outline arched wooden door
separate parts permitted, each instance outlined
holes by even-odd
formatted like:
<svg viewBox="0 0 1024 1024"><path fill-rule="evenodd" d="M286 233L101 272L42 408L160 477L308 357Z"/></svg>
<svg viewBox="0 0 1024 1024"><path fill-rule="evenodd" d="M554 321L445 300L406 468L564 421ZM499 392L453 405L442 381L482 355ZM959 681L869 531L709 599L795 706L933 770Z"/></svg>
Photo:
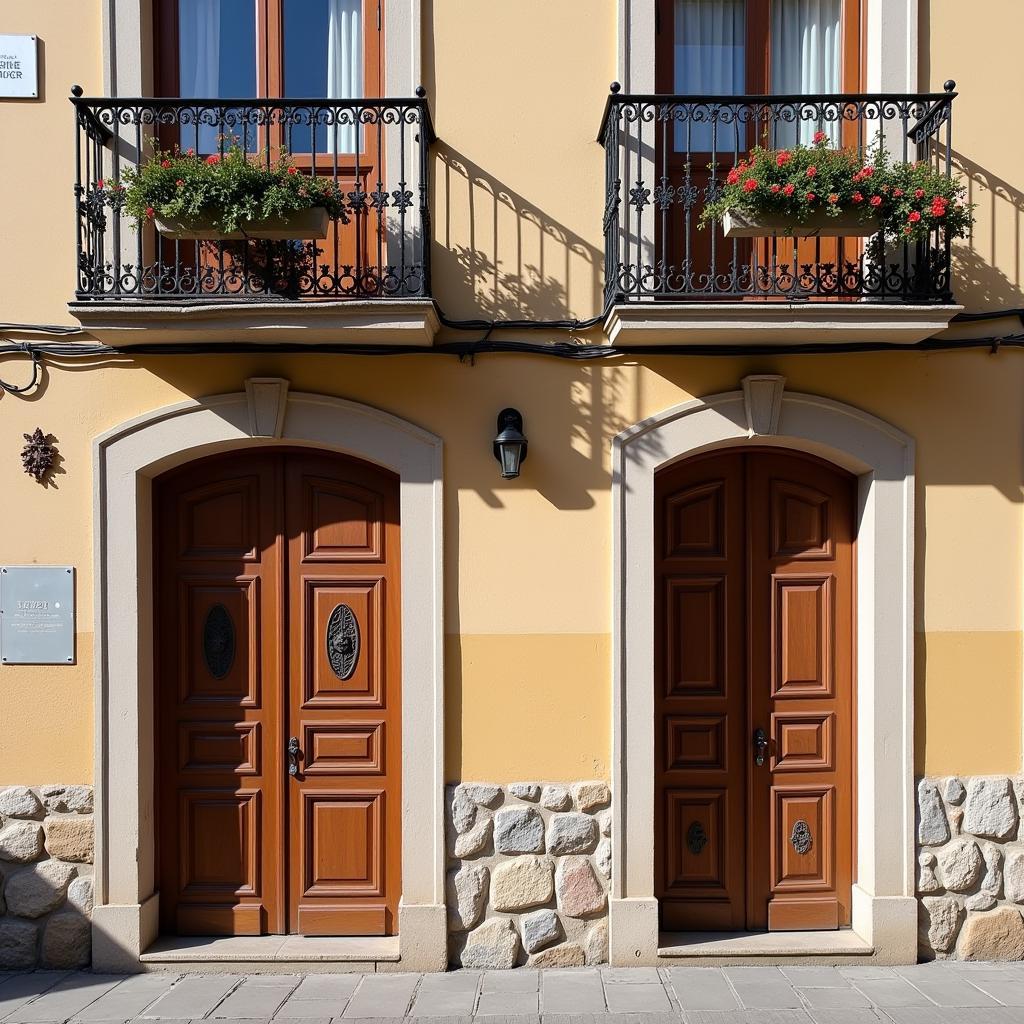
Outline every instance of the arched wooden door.
<svg viewBox="0 0 1024 1024"><path fill-rule="evenodd" d="M854 479L840 469L809 456L777 450L734 450L697 457L669 467L656 475L655 575L656 579L655 744L656 832L655 870L662 925L666 930L825 929L849 924L853 861L853 665Z"/></svg>
<svg viewBox="0 0 1024 1024"><path fill-rule="evenodd" d="M303 450L232 452L201 460L159 478L154 485L156 604L155 614L156 742L161 927L181 934L387 934L395 932L400 891L401 805L399 525L398 480L393 474L352 458Z"/></svg>

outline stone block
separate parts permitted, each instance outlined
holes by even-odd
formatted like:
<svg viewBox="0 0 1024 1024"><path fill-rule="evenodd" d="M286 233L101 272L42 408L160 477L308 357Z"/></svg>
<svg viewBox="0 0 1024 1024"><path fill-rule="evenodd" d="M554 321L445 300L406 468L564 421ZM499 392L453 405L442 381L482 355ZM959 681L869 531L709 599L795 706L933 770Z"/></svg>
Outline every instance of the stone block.
<svg viewBox="0 0 1024 1024"><path fill-rule="evenodd" d="M61 817L48 817L44 822L46 848L50 856L77 863L92 863L94 855L94 831L92 818L83 816L63 816Z"/></svg>
<svg viewBox="0 0 1024 1024"><path fill-rule="evenodd" d="M556 872L556 892L558 908L566 915L572 917L584 917L604 911L606 904L606 897L603 887L595 874L588 857L567 857L558 861Z"/></svg>
<svg viewBox="0 0 1024 1024"><path fill-rule="evenodd" d="M985 865L985 873L980 884L980 893L997 898L1003 886L1002 862L1003 858L1001 850L996 845L988 843L982 843L982 853Z"/></svg>
<svg viewBox="0 0 1024 1024"><path fill-rule="evenodd" d="M918 841L920 845L940 845L948 841L950 837L949 827L937 786L931 780L923 779L918 783Z"/></svg>
<svg viewBox="0 0 1024 1024"><path fill-rule="evenodd" d="M69 885L67 895L68 906L82 914L91 915L94 903L94 885L92 877L76 877Z"/></svg>
<svg viewBox="0 0 1024 1024"><path fill-rule="evenodd" d="M454 857L459 858L473 857L484 850L491 838L493 823L492 819L487 818L478 823L466 833L457 836L454 845Z"/></svg>
<svg viewBox="0 0 1024 1024"><path fill-rule="evenodd" d="M918 860L919 868L917 889L918 893L927 893L939 891L942 887L935 874L937 859L934 853L929 851L922 851L919 855Z"/></svg>
<svg viewBox="0 0 1024 1024"><path fill-rule="evenodd" d="M1024 850L1014 849L1006 853L1004 872L1004 890L1006 899L1019 903L1024 903Z"/></svg>
<svg viewBox="0 0 1024 1024"><path fill-rule="evenodd" d="M600 811L596 816L602 836L611 836L612 822L612 813L610 808Z"/></svg>
<svg viewBox="0 0 1024 1024"><path fill-rule="evenodd" d="M1016 835L1018 816L1012 788L1008 777L992 778L971 778L967 784L966 807L962 827L965 832L994 839L1006 839Z"/></svg>
<svg viewBox="0 0 1024 1024"><path fill-rule="evenodd" d="M605 838L599 842L594 859L599 871L606 880L610 880L612 865L612 845L610 839Z"/></svg>
<svg viewBox="0 0 1024 1024"><path fill-rule="evenodd" d="M68 811L81 814L92 814L94 807L93 787L85 785L76 785L67 787L65 800Z"/></svg>
<svg viewBox="0 0 1024 1024"><path fill-rule="evenodd" d="M466 864L448 875L448 886L447 907L449 931L464 931L474 926L480 919L486 900L489 876L487 867L474 864Z"/></svg>
<svg viewBox="0 0 1024 1024"><path fill-rule="evenodd" d="M945 786L945 798L948 803L955 806L962 803L966 795L966 789L963 783L959 778L954 776L947 779Z"/></svg>
<svg viewBox="0 0 1024 1024"><path fill-rule="evenodd" d="M38 933L36 925L30 922L9 918L0 919L0 970L15 970L35 967L37 963L37 943Z"/></svg>
<svg viewBox="0 0 1024 1024"><path fill-rule="evenodd" d="M561 785L545 785L542 791L540 799L542 806L549 810L558 811L566 810L572 805L572 798L568 787Z"/></svg>
<svg viewBox="0 0 1024 1024"><path fill-rule="evenodd" d="M500 811L495 815L494 838L497 852L507 854L539 853L544 851L544 821L534 809L526 807L511 807Z"/></svg>
<svg viewBox="0 0 1024 1024"><path fill-rule="evenodd" d="M456 832L461 834L470 830L476 822L479 807L468 797L461 786L456 788L452 796L450 805L451 819Z"/></svg>
<svg viewBox="0 0 1024 1024"><path fill-rule="evenodd" d="M919 903L919 929L921 937L930 949L939 952L947 952L953 947L963 914L963 910L957 900L947 897L923 897Z"/></svg>
<svg viewBox="0 0 1024 1024"><path fill-rule="evenodd" d="M937 856L941 879L946 889L956 892L967 892L974 886L981 874L983 863L982 855L976 842L971 839L959 839L938 851Z"/></svg>
<svg viewBox="0 0 1024 1024"><path fill-rule="evenodd" d="M957 948L958 957L967 960L992 961L1021 960L1024 956L1024 922L1019 911L1010 907L1002 907L991 912L969 915L961 930Z"/></svg>
<svg viewBox="0 0 1024 1024"><path fill-rule="evenodd" d="M509 969L515 965L519 950L519 938L512 921L507 918L497 918L487 921L470 933L461 956L461 965L465 968L495 970Z"/></svg>
<svg viewBox="0 0 1024 1024"><path fill-rule="evenodd" d="M457 788L471 801L479 806L493 807L500 802L502 795L501 787L492 784L478 783L463 783Z"/></svg>
<svg viewBox="0 0 1024 1024"><path fill-rule="evenodd" d="M599 921L590 926L586 934L584 944L586 962L588 966L606 963L608 959L608 925L606 921Z"/></svg>
<svg viewBox="0 0 1024 1024"><path fill-rule="evenodd" d="M552 816L549 822L547 834L547 846L550 853L560 855L591 852L597 843L598 831L596 820L588 815L579 813L559 813Z"/></svg>
<svg viewBox="0 0 1024 1024"><path fill-rule="evenodd" d="M510 794L519 799L527 801L534 802L539 799L541 791L541 786L536 783L512 783L508 788Z"/></svg>
<svg viewBox="0 0 1024 1024"><path fill-rule="evenodd" d="M522 943L527 952L532 954L558 940L561 935L561 928L557 914L548 908L524 916L521 920Z"/></svg>
<svg viewBox="0 0 1024 1024"><path fill-rule="evenodd" d="M44 835L42 827L37 822L20 820L9 820L0 831L0 859L21 863L26 863L36 860L42 855L44 848Z"/></svg>
<svg viewBox="0 0 1024 1024"><path fill-rule="evenodd" d="M80 969L88 966L91 960L91 924L89 918L75 912L65 911L52 915L46 922L43 933L41 960L44 967L63 970Z"/></svg>
<svg viewBox="0 0 1024 1024"><path fill-rule="evenodd" d="M986 911L992 908L996 905L996 897L982 892L967 898L965 902L965 909L968 911Z"/></svg>
<svg viewBox="0 0 1024 1024"><path fill-rule="evenodd" d="M567 942L560 945L546 949L530 957L526 965L531 968L582 967L586 961L584 949L577 942Z"/></svg>
<svg viewBox="0 0 1024 1024"><path fill-rule="evenodd" d="M581 782L573 785L572 790L576 806L580 811L589 812L608 805L611 799L610 789L604 782Z"/></svg>
<svg viewBox="0 0 1024 1024"><path fill-rule="evenodd" d="M69 884L76 872L76 867L52 859L27 867L9 877L5 886L5 898L9 913L20 917L38 918L57 908L64 900Z"/></svg>
<svg viewBox="0 0 1024 1024"><path fill-rule="evenodd" d="M491 903L496 910L504 912L515 912L545 904L553 897L553 886L551 864L542 858L531 856L522 856L495 866L491 889Z"/></svg>
<svg viewBox="0 0 1024 1024"><path fill-rule="evenodd" d="M0 816L7 818L35 819L43 815L43 805L33 791L27 787L21 786L13 786L0 791Z"/></svg>

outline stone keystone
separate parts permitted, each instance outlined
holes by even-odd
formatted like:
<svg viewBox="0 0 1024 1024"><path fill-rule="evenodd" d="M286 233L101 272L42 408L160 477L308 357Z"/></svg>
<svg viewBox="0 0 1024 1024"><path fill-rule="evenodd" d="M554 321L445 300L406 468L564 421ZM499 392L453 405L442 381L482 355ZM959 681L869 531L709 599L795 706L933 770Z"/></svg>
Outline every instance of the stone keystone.
<svg viewBox="0 0 1024 1024"><path fill-rule="evenodd" d="M556 872L556 890L558 907L566 915L572 917L583 917L603 911L606 905L606 896L603 888L593 870L589 858L583 857L567 857L558 861Z"/></svg>
<svg viewBox="0 0 1024 1024"><path fill-rule="evenodd" d="M598 834L597 823L595 819L585 814L575 813L563 813L553 815L549 823L547 835L547 844L549 852L557 855L587 853L593 850L597 842Z"/></svg>
<svg viewBox="0 0 1024 1024"><path fill-rule="evenodd" d="M544 851L544 821L536 811L528 807L513 807L498 811L495 816L494 834L496 851L504 854L539 853Z"/></svg>
<svg viewBox="0 0 1024 1024"><path fill-rule="evenodd" d="M511 919L507 918L497 918L487 921L469 935L461 956L461 963L464 968L485 969L511 969L515 964L519 950L519 938Z"/></svg>
<svg viewBox="0 0 1024 1024"><path fill-rule="evenodd" d="M491 898L494 909L504 912L514 912L545 904L550 900L553 894L552 872L550 862L538 857L523 856L503 863L495 868L491 890Z"/></svg>
<svg viewBox="0 0 1024 1024"><path fill-rule="evenodd" d="M1017 812L1009 779L1001 778L971 778L967 786L966 808L962 826L964 831L989 838L1006 839L1016 834L1018 819Z"/></svg>

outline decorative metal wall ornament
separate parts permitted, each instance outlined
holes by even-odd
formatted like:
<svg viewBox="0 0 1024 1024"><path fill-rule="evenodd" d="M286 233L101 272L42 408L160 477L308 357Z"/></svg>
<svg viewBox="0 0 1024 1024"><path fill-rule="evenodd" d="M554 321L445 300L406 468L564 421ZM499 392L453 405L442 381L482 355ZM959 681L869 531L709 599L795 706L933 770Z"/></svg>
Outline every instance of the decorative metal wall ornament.
<svg viewBox="0 0 1024 1024"><path fill-rule="evenodd" d="M42 483L52 468L58 453L53 441L53 436L42 432L41 428L37 428L32 434L23 434L26 443L21 452L21 456L24 471L38 482Z"/></svg>
<svg viewBox="0 0 1024 1024"><path fill-rule="evenodd" d="M212 606L207 613L203 629L203 656L208 670L215 679L222 679L228 675L233 663L236 649L235 626L227 609L223 604L219 603Z"/></svg>
<svg viewBox="0 0 1024 1024"><path fill-rule="evenodd" d="M708 840L706 833L701 823L695 820L690 825L686 834L686 846L693 855L698 855L706 845Z"/></svg>
<svg viewBox="0 0 1024 1024"><path fill-rule="evenodd" d="M790 842L798 854L804 855L811 849L812 843L812 835L808 824L804 819L799 819L794 823L790 838Z"/></svg>
<svg viewBox="0 0 1024 1024"><path fill-rule="evenodd" d="M357 620L353 611L348 605L341 603L334 608L328 620L325 640L327 657L332 670L340 680L346 681L354 674L360 651L360 634Z"/></svg>

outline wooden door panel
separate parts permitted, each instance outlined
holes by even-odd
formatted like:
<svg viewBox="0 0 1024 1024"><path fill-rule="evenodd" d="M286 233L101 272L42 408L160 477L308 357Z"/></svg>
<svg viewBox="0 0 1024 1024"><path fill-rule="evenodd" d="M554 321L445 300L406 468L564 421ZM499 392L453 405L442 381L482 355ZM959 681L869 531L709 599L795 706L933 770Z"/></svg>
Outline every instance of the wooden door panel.
<svg viewBox="0 0 1024 1024"><path fill-rule="evenodd" d="M178 751L178 766L180 772L231 772L238 776L260 775L260 722L244 722L240 723L195 721L180 724Z"/></svg>
<svg viewBox="0 0 1024 1024"><path fill-rule="evenodd" d="M179 555L181 559L259 561L259 479L253 476L217 481L195 488L180 496L181 507L178 519Z"/></svg>
<svg viewBox="0 0 1024 1024"><path fill-rule="evenodd" d="M399 578L398 484L393 474L353 460L309 454L292 458L287 471L286 510L293 637L289 732L299 740L299 768L289 782L289 901L291 928L305 934L390 934L396 929L401 865Z"/></svg>
<svg viewBox="0 0 1024 1024"><path fill-rule="evenodd" d="M831 576L807 576L773 575L771 579L773 652L771 684L771 695L778 699L791 699L832 696L834 647L835 641L832 622L833 580Z"/></svg>
<svg viewBox="0 0 1024 1024"><path fill-rule="evenodd" d="M834 557L832 547L830 501L828 496L819 490L787 480L773 479L770 486L771 558L829 560Z"/></svg>
<svg viewBox="0 0 1024 1024"><path fill-rule="evenodd" d="M674 577L666 579L669 628L666 634L667 696L726 696L725 668L726 664L725 594L726 582L724 577Z"/></svg>
<svg viewBox="0 0 1024 1024"><path fill-rule="evenodd" d="M368 578L344 578L321 575L314 577L302 576L305 594L299 627L304 654L305 706L337 709L358 707L382 708L386 700L383 657L386 622L385 580L380 576Z"/></svg>
<svg viewBox="0 0 1024 1024"><path fill-rule="evenodd" d="M184 576L179 578L179 607L186 610L181 620L180 648L182 665L187 667L180 675L180 699L183 704L196 705L223 703L252 708L259 705L259 606L258 577L244 576L232 580Z"/></svg>
<svg viewBox="0 0 1024 1024"><path fill-rule="evenodd" d="M727 771L726 717L722 715L669 715L665 717L664 771L690 770Z"/></svg>
<svg viewBox="0 0 1024 1024"><path fill-rule="evenodd" d="M830 771L834 769L835 713L793 712L774 712L771 716L771 760L770 765L772 772Z"/></svg>

